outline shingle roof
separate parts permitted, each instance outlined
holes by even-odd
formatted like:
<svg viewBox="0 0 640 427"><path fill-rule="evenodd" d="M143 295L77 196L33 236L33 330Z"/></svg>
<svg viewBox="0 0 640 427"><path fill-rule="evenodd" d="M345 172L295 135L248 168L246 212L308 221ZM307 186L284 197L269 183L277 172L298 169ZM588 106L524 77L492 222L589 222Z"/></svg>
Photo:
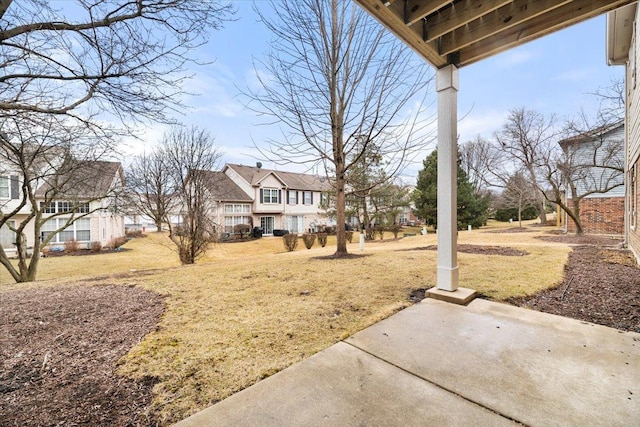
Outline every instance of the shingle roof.
<svg viewBox="0 0 640 427"><path fill-rule="evenodd" d="M87 199L105 197L109 192L114 182L116 175L121 173L121 165L119 162L97 161L80 161L71 167L70 173L61 173L53 176L36 190L36 197L43 197L49 192L53 190L56 198L61 197Z"/></svg>
<svg viewBox="0 0 640 427"><path fill-rule="evenodd" d="M297 190L326 191L331 189L330 181L325 178L317 175L278 171L263 168L234 164L227 164L227 166L237 172L245 181L254 186L258 186L261 181L267 176L272 174L278 178L287 188Z"/></svg>
<svg viewBox="0 0 640 427"><path fill-rule="evenodd" d="M226 201L253 202L252 198L246 193L232 180L224 172L204 171L200 171L205 177L207 188L213 198L218 201Z"/></svg>

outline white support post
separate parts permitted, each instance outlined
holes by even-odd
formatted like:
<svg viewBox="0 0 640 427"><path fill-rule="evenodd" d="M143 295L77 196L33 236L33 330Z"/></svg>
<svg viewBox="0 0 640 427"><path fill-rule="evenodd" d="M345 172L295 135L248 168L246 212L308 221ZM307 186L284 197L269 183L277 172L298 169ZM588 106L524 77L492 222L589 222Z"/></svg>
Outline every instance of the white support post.
<svg viewBox="0 0 640 427"><path fill-rule="evenodd" d="M438 242L437 261L437 289L448 291L456 291L458 287L457 242L457 110L458 68L452 64L438 70L436 77L436 88L438 96L438 139L437 216Z"/></svg>

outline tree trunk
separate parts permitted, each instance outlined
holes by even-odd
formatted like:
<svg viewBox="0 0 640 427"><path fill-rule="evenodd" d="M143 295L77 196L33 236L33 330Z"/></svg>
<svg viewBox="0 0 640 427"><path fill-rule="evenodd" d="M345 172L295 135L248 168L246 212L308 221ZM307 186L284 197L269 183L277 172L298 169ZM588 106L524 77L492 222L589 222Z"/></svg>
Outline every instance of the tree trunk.
<svg viewBox="0 0 640 427"><path fill-rule="evenodd" d="M342 166L340 169L340 173L337 174L336 183L336 232L337 244L335 256L339 257L348 255L346 243L345 222L345 193L344 189L345 185L344 175Z"/></svg>

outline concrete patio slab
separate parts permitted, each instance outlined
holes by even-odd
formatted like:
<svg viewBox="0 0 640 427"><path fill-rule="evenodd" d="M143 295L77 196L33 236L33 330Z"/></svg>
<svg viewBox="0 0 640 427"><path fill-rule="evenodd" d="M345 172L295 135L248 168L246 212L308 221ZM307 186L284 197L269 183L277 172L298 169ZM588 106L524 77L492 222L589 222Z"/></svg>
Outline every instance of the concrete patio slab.
<svg viewBox="0 0 640 427"><path fill-rule="evenodd" d="M467 307L426 298L420 303L404 310L307 359L232 396L179 423L181 427L214 426L429 426L466 425L489 426L512 425L514 421L526 425L623 426L640 425L640 334L622 332L609 328L493 302L475 299Z"/></svg>
<svg viewBox="0 0 640 427"><path fill-rule="evenodd" d="M626 426L640 424L640 334L622 332L605 327L489 301L475 299L466 308L426 298L419 304L409 308L349 338L346 342L439 386L526 425Z"/></svg>
<svg viewBox="0 0 640 427"><path fill-rule="evenodd" d="M451 394L398 368L344 343L339 343L259 383L179 423L179 427L230 426L391 426L397 425L408 426L455 426L464 425L491 426L515 426L515 423L462 398Z"/></svg>

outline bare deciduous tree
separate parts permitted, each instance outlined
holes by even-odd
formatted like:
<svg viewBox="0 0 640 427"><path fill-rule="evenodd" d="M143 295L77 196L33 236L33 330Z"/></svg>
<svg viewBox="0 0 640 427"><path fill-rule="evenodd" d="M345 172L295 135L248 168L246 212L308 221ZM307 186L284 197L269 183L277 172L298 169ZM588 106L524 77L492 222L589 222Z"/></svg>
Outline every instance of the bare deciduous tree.
<svg viewBox="0 0 640 427"><path fill-rule="evenodd" d="M121 174L119 163L101 161L109 147L96 143L91 132L82 127L61 126L57 118L33 114L28 121L23 117L8 117L0 122L0 184L3 200L0 206L0 226L4 240L11 236L11 241L3 241L0 247L0 262L8 271L16 282L34 281L37 276L41 250L50 243L56 235L69 234L74 239L73 232L64 231L75 222L95 212L101 212L105 215L113 214L118 208L118 201L122 195ZM15 247L17 266L12 263L6 250L12 243Z"/></svg>
<svg viewBox="0 0 640 427"><path fill-rule="evenodd" d="M0 123L3 133L0 139L0 167L18 178L10 182L19 197L0 209L0 223L16 233L16 246L19 258L17 270L13 268L0 247L0 260L17 281L33 280L36 276L40 249L55 232L62 232L81 216L86 215L85 202L106 197L102 194L73 202L73 189L92 182L84 162L108 159L113 150L114 136L132 133L131 125L144 120L170 122L169 113L182 108L180 100L189 65L198 63L191 55L192 50L206 42L212 29L219 28L233 13L232 5L228 2L188 0L109 0L53 2L42 0L3 0L0 4L1 29L0 34ZM61 198L65 199L64 221L44 236L40 232L51 211L49 204ZM36 239L30 256L24 236L32 223Z"/></svg>
<svg viewBox="0 0 640 427"><path fill-rule="evenodd" d="M531 182L525 175L524 171L518 171L508 179L499 200L499 205L503 208L516 208L517 211L519 227L522 228L522 211L526 208L537 205L538 200L536 187Z"/></svg>
<svg viewBox="0 0 640 427"><path fill-rule="evenodd" d="M503 125L501 130L495 134L495 138L506 154L516 161L518 168L523 168L527 173L532 184L538 188L538 201L541 223L545 224L547 220L544 203L544 195L545 187L538 174L538 167L550 161L549 155L554 151L557 144L557 138L560 133L557 127L557 118L553 115L546 117L540 113L524 108L519 108L510 111L506 121Z"/></svg>
<svg viewBox="0 0 640 427"><path fill-rule="evenodd" d="M154 221L158 232L162 231L164 224L169 224L169 214L176 208L179 199L178 192L169 169L166 159L160 151L154 151L148 154L144 153L136 157L127 169L127 181L129 210L149 217Z"/></svg>
<svg viewBox="0 0 640 427"><path fill-rule="evenodd" d="M178 108L183 82L188 74L186 65L196 62L190 56L192 50L207 41L211 29L219 28L233 11L230 4L217 1L183 0L79 0L55 3L44 0L3 1L2 30L0 34L1 64L0 116L4 117L27 113L38 113L65 116L69 120L91 125L98 134L106 127L104 119L108 117L119 119L124 123L144 118L159 121L167 121L167 112Z"/></svg>
<svg viewBox="0 0 640 427"><path fill-rule="evenodd" d="M253 101L249 106L257 112L275 117L288 131L284 141L272 141L267 156L279 163L322 163L335 186L337 233L336 257L347 255L345 229L345 199L348 188L348 172L359 163L371 144L375 144L379 155L385 159L386 179L392 179L405 165L407 160L432 137L426 132L422 99L418 100L410 120L402 120L410 101L419 93L425 93L431 80L426 64L352 2L345 0L284 0L272 2L275 17L262 14L262 20L275 37L265 61L256 64L256 75L260 78L261 89L247 94Z"/></svg>
<svg viewBox="0 0 640 427"><path fill-rule="evenodd" d="M211 172L219 167L221 153L219 149L214 143L214 139L207 131L193 127L189 128L175 127L164 136L160 150L161 155L165 160L177 191L181 215L181 223L175 226L170 223L170 238L176 245L180 259L183 264L193 264L199 258L205 254L210 244L216 239L217 225L212 217L216 202L211 196Z"/></svg>

